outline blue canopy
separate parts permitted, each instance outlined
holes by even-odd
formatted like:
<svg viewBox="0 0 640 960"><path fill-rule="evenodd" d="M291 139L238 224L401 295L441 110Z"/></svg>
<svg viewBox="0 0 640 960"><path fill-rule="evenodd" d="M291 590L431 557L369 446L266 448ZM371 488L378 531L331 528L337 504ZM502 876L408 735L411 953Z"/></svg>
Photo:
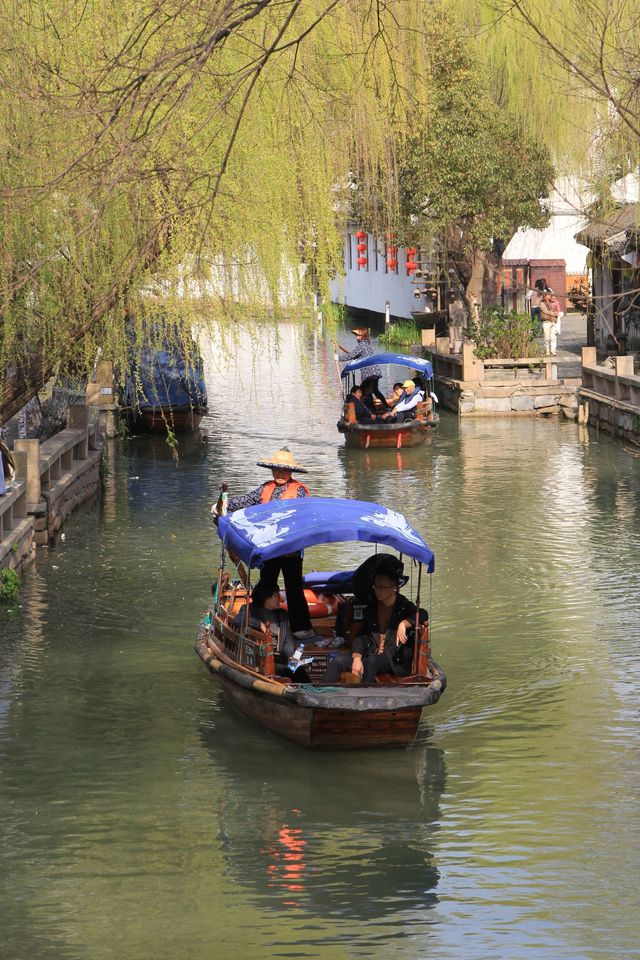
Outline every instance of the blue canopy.
<svg viewBox="0 0 640 960"><path fill-rule="evenodd" d="M434 554L419 534L410 525L402 514L371 502L331 498L311 497L292 500L283 500L244 508L218 520L218 533L226 547L235 554L249 567L260 567L268 560L321 543L359 541L383 544L409 556L426 565L430 573L434 568Z"/></svg>
<svg viewBox="0 0 640 960"><path fill-rule="evenodd" d="M341 377L345 378L349 373L367 366L376 365L394 364L409 367L423 374L428 378L433 377L433 370L431 362L420 357L415 356L387 353L383 353L347 362L344 367L341 373Z"/></svg>

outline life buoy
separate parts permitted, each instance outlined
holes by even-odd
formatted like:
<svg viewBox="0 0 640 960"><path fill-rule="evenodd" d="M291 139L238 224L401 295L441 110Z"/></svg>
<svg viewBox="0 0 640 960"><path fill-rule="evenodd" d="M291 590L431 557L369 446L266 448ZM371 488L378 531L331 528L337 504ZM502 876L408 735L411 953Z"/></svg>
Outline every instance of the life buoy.
<svg viewBox="0 0 640 960"><path fill-rule="evenodd" d="M305 589L304 594L309 610L309 614L312 619L333 616L337 613L338 605L338 599L336 595L319 592L317 593L310 589ZM286 596L282 592L280 607L287 610Z"/></svg>

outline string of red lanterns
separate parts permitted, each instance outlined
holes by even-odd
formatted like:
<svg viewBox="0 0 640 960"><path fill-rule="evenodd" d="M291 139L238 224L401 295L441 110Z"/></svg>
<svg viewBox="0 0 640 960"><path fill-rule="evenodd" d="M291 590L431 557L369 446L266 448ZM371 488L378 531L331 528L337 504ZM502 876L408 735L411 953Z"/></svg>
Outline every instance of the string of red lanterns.
<svg viewBox="0 0 640 960"><path fill-rule="evenodd" d="M356 261L359 269L364 269L368 264L368 258L366 254L368 250L367 232L360 230L355 233L357 241L356 249L359 254Z"/></svg>

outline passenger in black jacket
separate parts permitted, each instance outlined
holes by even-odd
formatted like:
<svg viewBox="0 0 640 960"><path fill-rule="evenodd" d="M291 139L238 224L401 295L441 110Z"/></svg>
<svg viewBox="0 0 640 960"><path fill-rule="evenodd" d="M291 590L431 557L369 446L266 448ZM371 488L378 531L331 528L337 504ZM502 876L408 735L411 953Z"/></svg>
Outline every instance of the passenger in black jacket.
<svg viewBox="0 0 640 960"><path fill-rule="evenodd" d="M353 403L355 411L356 421L359 423L373 423L394 422L395 418L387 413L379 415L373 412L365 403L363 399L363 390L361 385L353 387L350 394L346 398L346 404Z"/></svg>
<svg viewBox="0 0 640 960"><path fill-rule="evenodd" d="M366 607L362 626L354 640L352 653L339 654L329 665L323 682L329 684L338 682L342 673L350 671L361 678L363 683L373 683L378 674L393 674L407 677L411 672L413 653L413 631L416 621L416 606L399 592L399 579L395 574L380 573L375 576L372 589L373 597ZM420 609L420 624L428 620L428 612Z"/></svg>

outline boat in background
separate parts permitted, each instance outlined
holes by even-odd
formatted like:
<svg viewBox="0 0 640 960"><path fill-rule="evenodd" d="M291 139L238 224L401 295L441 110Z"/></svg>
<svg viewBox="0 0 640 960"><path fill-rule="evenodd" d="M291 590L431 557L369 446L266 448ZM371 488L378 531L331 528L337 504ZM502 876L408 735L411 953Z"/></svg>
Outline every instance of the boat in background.
<svg viewBox="0 0 640 960"><path fill-rule="evenodd" d="M371 684L355 683L352 673L342 674L340 682L327 686L322 683L331 658L347 651L359 628L373 578L363 591L360 571L316 572L304 576L306 592L315 637L305 643L304 656L309 682L299 683L276 672L274 647L270 633L247 627L249 616L239 616L250 602L250 570L273 558L320 544L357 541L383 545L417 561L416 609L420 607L422 570L433 573L435 555L402 515L372 502L313 497L250 506L218 520L218 532L222 542L222 556L213 601L199 628L196 651L223 688L231 703L244 715L285 738L310 748L351 749L407 746L415 737L423 708L436 703L447 684L442 670L430 657L428 621L416 625L409 676L381 675ZM337 621L348 624L341 651L335 648ZM224 568L228 556L237 567L237 576L231 576Z"/></svg>
<svg viewBox="0 0 640 960"><path fill-rule="evenodd" d="M120 396L120 403L129 428L134 431L141 430L165 433L168 429L175 433L190 432L197 429L208 408L208 401L203 369L203 362L194 343L189 357L185 357L167 337L157 345L146 345L139 351L131 351L131 366L125 377Z"/></svg>
<svg viewBox="0 0 640 960"><path fill-rule="evenodd" d="M344 434L346 446L367 449L378 447L399 449L424 443L439 423L439 417L434 410L436 399L433 389L433 370L431 362L418 357L399 354L383 353L347 362L341 373L343 396L343 414L337 425L338 431ZM358 422L354 404L346 401L355 384L355 371L363 370L366 376L366 367L396 365L407 367L417 372L422 378L426 386L424 399L418 402L415 409L415 419L398 422Z"/></svg>

